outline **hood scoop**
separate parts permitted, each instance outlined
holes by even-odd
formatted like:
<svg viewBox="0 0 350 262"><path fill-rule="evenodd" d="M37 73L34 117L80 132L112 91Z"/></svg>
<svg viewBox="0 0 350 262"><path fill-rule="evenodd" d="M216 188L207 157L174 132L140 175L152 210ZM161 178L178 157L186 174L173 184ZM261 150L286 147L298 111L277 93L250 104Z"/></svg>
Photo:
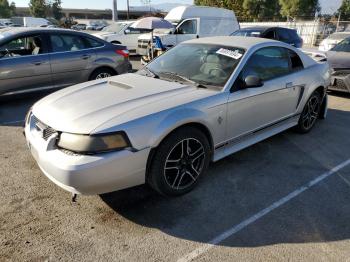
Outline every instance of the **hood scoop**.
<svg viewBox="0 0 350 262"><path fill-rule="evenodd" d="M115 87L118 87L124 89L131 89L135 87L124 83L118 82L111 80L109 82L108 80L108 85Z"/></svg>

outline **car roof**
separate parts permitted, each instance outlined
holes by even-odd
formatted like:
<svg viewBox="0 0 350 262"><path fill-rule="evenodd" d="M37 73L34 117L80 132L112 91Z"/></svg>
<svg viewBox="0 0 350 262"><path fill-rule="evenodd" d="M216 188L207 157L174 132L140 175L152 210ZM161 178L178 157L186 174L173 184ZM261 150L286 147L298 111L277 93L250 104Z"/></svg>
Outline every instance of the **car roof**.
<svg viewBox="0 0 350 262"><path fill-rule="evenodd" d="M252 26L254 27L249 27L241 28L241 30L250 30L248 31L253 30L251 31L255 30L264 31L270 29L274 29L278 28L286 30L295 30L295 29L283 27L277 26Z"/></svg>
<svg viewBox="0 0 350 262"><path fill-rule="evenodd" d="M9 28L2 29L1 28L0 33L2 33L6 32L7 34L14 35L24 33L35 33L56 32L73 32L82 33L69 29L56 28L32 27L13 27L15 28L7 27Z"/></svg>
<svg viewBox="0 0 350 262"><path fill-rule="evenodd" d="M233 47L237 47L245 49L250 49L250 48L259 44L268 43L275 44L281 42L273 40L262 38L252 37L230 36L220 36L218 37L210 37L202 38L186 41L185 43L209 44L218 45L228 46Z"/></svg>
<svg viewBox="0 0 350 262"><path fill-rule="evenodd" d="M266 30L270 28L274 28L275 27L260 26L255 26L253 27L247 27L239 29L242 30L242 31L245 30L253 31L254 30L262 31Z"/></svg>
<svg viewBox="0 0 350 262"><path fill-rule="evenodd" d="M56 33L72 33L78 35L84 36L88 36L93 38L97 38L87 33L77 31L69 29L55 28L30 27L10 27L8 28L0 29L0 35L3 34L3 38L0 37L0 43L14 36L20 36L27 33L49 33L47 32ZM99 39L99 41L104 41L100 39Z"/></svg>

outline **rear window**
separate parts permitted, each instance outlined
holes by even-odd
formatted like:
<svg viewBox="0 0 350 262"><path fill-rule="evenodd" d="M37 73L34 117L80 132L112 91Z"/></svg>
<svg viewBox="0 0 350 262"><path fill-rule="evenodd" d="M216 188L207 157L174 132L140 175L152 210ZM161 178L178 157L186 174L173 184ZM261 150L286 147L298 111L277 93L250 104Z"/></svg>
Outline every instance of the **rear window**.
<svg viewBox="0 0 350 262"><path fill-rule="evenodd" d="M231 35L235 36L239 36L254 37L260 37L261 33L261 31L257 30L239 30L235 32Z"/></svg>
<svg viewBox="0 0 350 262"><path fill-rule="evenodd" d="M89 47L94 48L103 46L104 44L101 42L91 38L85 38L85 41L88 43Z"/></svg>
<svg viewBox="0 0 350 262"><path fill-rule="evenodd" d="M291 39L298 39L299 37L296 31L297 30L293 30L292 29L288 30L288 32L290 36Z"/></svg>
<svg viewBox="0 0 350 262"><path fill-rule="evenodd" d="M292 38L288 31L290 30L283 29L279 29L277 30L278 34L279 40L283 41L287 41L291 39L292 39Z"/></svg>

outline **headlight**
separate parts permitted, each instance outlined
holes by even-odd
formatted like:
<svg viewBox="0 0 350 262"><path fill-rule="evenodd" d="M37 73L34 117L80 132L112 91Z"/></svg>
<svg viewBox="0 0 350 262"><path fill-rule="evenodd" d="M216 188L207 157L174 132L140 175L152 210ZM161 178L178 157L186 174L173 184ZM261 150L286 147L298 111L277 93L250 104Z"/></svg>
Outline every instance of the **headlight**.
<svg viewBox="0 0 350 262"><path fill-rule="evenodd" d="M66 133L62 133L60 136L58 143L57 142L58 147L75 152L79 153L92 154L106 152L110 151L123 149L131 146L126 134L122 132L112 134L90 135L82 135Z"/></svg>
<svg viewBox="0 0 350 262"><path fill-rule="evenodd" d="M32 106L28 111L25 117L25 120L24 125L30 124L29 123L30 118L32 111Z"/></svg>

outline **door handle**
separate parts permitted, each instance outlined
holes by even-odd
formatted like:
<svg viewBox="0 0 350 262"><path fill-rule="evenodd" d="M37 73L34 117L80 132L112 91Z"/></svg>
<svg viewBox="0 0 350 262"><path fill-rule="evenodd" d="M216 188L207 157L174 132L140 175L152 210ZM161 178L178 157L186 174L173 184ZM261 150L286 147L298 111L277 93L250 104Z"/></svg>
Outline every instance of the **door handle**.
<svg viewBox="0 0 350 262"><path fill-rule="evenodd" d="M293 87L293 83L291 82L290 82L286 84L286 88L290 88Z"/></svg>
<svg viewBox="0 0 350 262"><path fill-rule="evenodd" d="M88 58L92 57L89 55L84 55L80 57L84 60L90 59Z"/></svg>
<svg viewBox="0 0 350 262"><path fill-rule="evenodd" d="M45 63L44 61L36 61L31 63L36 66L37 66L41 65Z"/></svg>

